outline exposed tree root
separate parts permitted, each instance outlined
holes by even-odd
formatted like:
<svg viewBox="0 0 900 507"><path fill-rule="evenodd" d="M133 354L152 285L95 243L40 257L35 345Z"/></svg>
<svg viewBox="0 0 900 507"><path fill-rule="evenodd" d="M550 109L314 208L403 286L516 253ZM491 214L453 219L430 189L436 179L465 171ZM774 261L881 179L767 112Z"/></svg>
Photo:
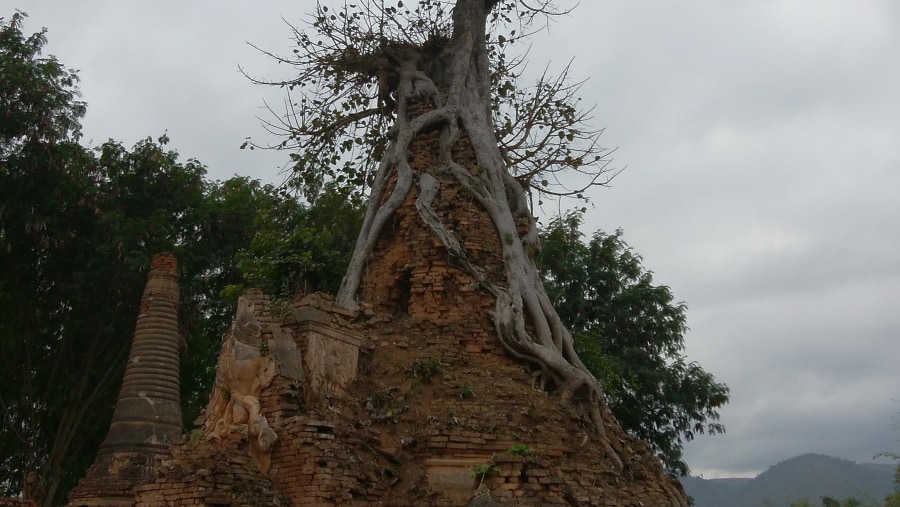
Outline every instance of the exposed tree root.
<svg viewBox="0 0 900 507"><path fill-rule="evenodd" d="M624 464L606 437L605 426L616 423L606 407L600 385L575 354L573 339L551 304L530 254L538 247L538 234L522 187L510 174L504 163L494 134L489 107L490 86L487 57L483 45L486 9L482 0L458 1L456 16L480 16L481 20L457 22L454 37L441 54L443 70L433 77L418 70L415 58L402 62L397 93L398 113L393 139L380 166L362 228L350 266L337 296L337 303L348 308L356 308L355 299L366 263L385 225L417 182L418 196L415 203L418 214L460 267L496 298L493 319L498 338L509 355L540 368L542 385L556 390L563 400L582 409L591 422L613 463L621 469ZM502 246L501 257L505 271L505 286L497 285L486 276L483 267L474 265L456 234L442 223L431 205L439 192L441 177L454 179L467 190L491 218ZM411 141L418 135L434 129L441 131L437 165L415 174L408 161ZM469 138L476 156L477 171L464 167L452 159L451 150L463 134ZM430 102L434 109L409 119L410 106L424 101ZM516 222L528 224L527 230L521 233ZM396 182L388 192L389 181L395 174Z"/></svg>

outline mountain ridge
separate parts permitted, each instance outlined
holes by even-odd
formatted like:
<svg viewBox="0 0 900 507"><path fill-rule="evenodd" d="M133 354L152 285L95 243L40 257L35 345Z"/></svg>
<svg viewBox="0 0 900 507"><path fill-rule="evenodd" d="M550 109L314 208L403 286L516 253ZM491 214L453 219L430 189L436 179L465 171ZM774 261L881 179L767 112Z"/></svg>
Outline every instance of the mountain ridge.
<svg viewBox="0 0 900 507"><path fill-rule="evenodd" d="M894 464L865 463L861 464L845 459L821 454L809 453L788 459L771 466L754 478L737 478L705 479L697 477L682 477L681 481L688 495L693 498L695 507L786 507L796 500L807 498L813 507L821 505L821 496L828 496L836 499L853 498L869 503L880 502L894 490Z"/></svg>

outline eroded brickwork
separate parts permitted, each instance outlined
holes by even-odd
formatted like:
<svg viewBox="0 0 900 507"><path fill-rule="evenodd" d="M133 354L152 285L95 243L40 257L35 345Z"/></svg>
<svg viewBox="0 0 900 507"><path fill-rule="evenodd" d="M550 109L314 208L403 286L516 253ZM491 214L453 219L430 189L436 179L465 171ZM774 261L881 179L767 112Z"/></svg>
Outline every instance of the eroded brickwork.
<svg viewBox="0 0 900 507"><path fill-rule="evenodd" d="M135 504L144 507L195 506L239 506L254 507L291 505L283 493L266 475L262 474L252 458L241 447L239 435L221 445L210 443L196 437L174 447L174 455L159 467L154 482L135 487Z"/></svg>
<svg viewBox="0 0 900 507"><path fill-rule="evenodd" d="M0 507L37 507L37 504L30 500L19 499L15 498L0 498Z"/></svg>
<svg viewBox="0 0 900 507"><path fill-rule="evenodd" d="M427 473L418 488L391 491L409 498L409 505L463 505L454 495L445 493L416 500L414 495L423 490L433 493L441 489L440 484L429 483L429 467L446 469L450 460L459 460L470 478L466 493L471 495L478 485L473 473L477 466L521 462L521 467L533 472L508 475L489 473L484 480L494 501L504 504L529 505L552 505L570 496L583 505L619 506L642 505L679 505L684 500L679 485L664 474L661 466L646 444L627 435L618 426L606 428L610 443L626 465L621 471L605 453L598 436L580 412L560 404L559 399L536 388L529 370L501 356L490 354L472 354L462 361L443 358L441 370L429 381L406 378L410 366L428 359L427 351L413 350L395 341L392 334L378 336L373 333L376 346L369 375L360 380L367 386L368 398L379 396L386 408L356 413L355 417L377 429L382 447L397 448L402 461L417 462ZM504 453L523 449L529 456L512 459ZM441 480L445 470L437 470L433 478ZM382 417L392 411L394 416Z"/></svg>
<svg viewBox="0 0 900 507"><path fill-rule="evenodd" d="M129 357L110 428L87 475L69 495L71 504L79 506L110 505L133 505L133 487L152 480L162 458L170 454L170 446L181 439L182 430L179 379L179 357L180 339L178 319L179 289L176 257L170 253L161 253L153 256L146 286L141 300Z"/></svg>
<svg viewBox="0 0 900 507"><path fill-rule="evenodd" d="M334 306L328 296L314 295L277 308L260 292L248 293L239 314L241 342L250 345L243 357L257 359L265 380L252 395L260 414L277 437L262 459L254 449L255 428L233 413L217 439L209 439L209 430L194 432L177 446L172 457L157 466L155 480L134 489L135 505L149 507L191 505L452 507L470 505L686 506L685 496L679 484L668 477L646 444L629 436L616 425L607 428L604 442L584 415L539 388L529 368L508 358L494 334L491 312L496 301L450 259L447 252L420 219L414 205L418 192L415 187L382 233L370 257L360 290L362 310L358 315ZM505 285L500 257L501 241L489 217L458 183L437 173L442 189L432 206L440 221L456 231L473 263L484 268L495 284ZM410 149L415 172L434 168L438 132L418 135ZM473 150L464 136L454 149L454 158L476 172ZM213 396L232 407L229 390L219 387ZM610 445L624 465L620 468L606 450Z"/></svg>
<svg viewBox="0 0 900 507"><path fill-rule="evenodd" d="M559 399L536 388L528 369L495 352L465 352L465 328L448 325L426 330L423 321L367 310L351 326L340 312L329 311L327 298L313 304L320 320L331 322L336 328L362 335L357 379L344 394L312 391L305 382L278 373L259 396L262 412L277 435L266 474L262 472L250 452L248 433L235 432L222 442L207 441L203 432L196 430L174 449L172 457L157 465L156 479L133 490L134 505L152 507L191 505L314 506L462 506L478 491L496 505L596 505L600 506L681 505L680 487L665 476L646 444L629 437L617 427L607 429L610 442L626 465L620 471L604 453L604 447L581 413L562 405ZM267 298L259 293L251 295L261 343L271 343L277 333L288 333L301 344L303 321L297 315L312 315L309 302L295 304L287 314L274 318ZM444 353L455 345L455 354Z"/></svg>
<svg viewBox="0 0 900 507"><path fill-rule="evenodd" d="M450 343L422 343L415 346L442 347L445 354L455 355L461 352L502 351L493 334L493 323L490 317L495 301L489 293L479 289L477 282L454 264L447 251L418 215L414 202L420 194L415 184L392 220L383 230L369 260L361 286L361 299L387 313L397 313L423 323L423 328L443 328L447 337L457 337ZM440 191L432 206L441 223L455 232L473 264L484 269L487 277L498 285L506 285L502 268L500 239L489 216L466 190L456 180L436 171L439 130L417 136L412 142L410 165L416 175L428 169L440 182ZM464 135L453 150L454 160L474 168L474 150ZM430 108L421 104L413 113L420 114Z"/></svg>

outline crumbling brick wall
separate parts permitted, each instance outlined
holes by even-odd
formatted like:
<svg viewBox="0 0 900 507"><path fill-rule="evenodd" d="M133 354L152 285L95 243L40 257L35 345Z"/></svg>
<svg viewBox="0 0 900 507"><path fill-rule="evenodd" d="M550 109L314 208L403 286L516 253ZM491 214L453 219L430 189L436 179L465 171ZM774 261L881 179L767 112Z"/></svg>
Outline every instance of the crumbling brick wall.
<svg viewBox="0 0 900 507"><path fill-rule="evenodd" d="M260 410L279 438L271 449L267 473L262 473L249 455L246 436L234 432L221 444L191 437L176 448L173 458L159 466L156 480L136 489L136 505L146 507L193 505L312 506L375 506L453 507L463 505L480 484L480 493L503 505L681 506L685 499L680 486L666 475L647 444L630 437L617 424L606 429L605 442L582 413L537 387L529 368L508 358L495 335L491 316L495 299L453 263L445 249L420 219L414 205L418 193L415 186L382 232L367 263L359 293L363 310L350 325L354 315L332 306L326 297L315 301L311 313L321 316L321 325L333 326L335 333L360 334L358 376L354 384L331 390L311 385L304 376L280 370L259 394ZM474 265L482 267L494 283L505 285L500 239L489 216L456 181L435 173L442 187L432 206L442 223L455 231ZM251 294L260 346L269 348L276 336L289 335L304 356L304 371L317 367L307 363L310 352L303 336L310 331L297 318L300 302L273 316L270 301L260 293ZM416 173L435 166L438 132L420 134L411 144L411 165ZM476 172L474 150L464 135L454 148L454 158ZM624 463L621 469L606 452L608 443ZM427 379L414 365L432 365ZM424 104L413 115L428 109Z"/></svg>
<svg viewBox="0 0 900 507"><path fill-rule="evenodd" d="M419 193L415 184L390 222L386 225L374 247L362 279L360 299L386 312L399 314L424 323L429 327L450 327L461 340L446 347L448 353L454 354L461 349L473 352L491 350L500 351L500 344L493 335L493 324L490 315L496 301L488 292L480 289L476 280L455 265L445 248L423 222L414 205ZM466 190L453 178L434 172L434 176L440 181L440 192L431 206L443 225L454 231L472 263L484 269L487 277L500 286L507 284L502 262L500 238L490 217ZM416 136L410 147L410 165L416 174L437 166L438 130ZM454 159L467 167L476 168L474 148L464 134L453 150ZM423 113L430 107L420 104L413 112L413 116ZM386 196L394 185L395 178L389 184ZM443 345L429 342L428 347Z"/></svg>
<svg viewBox="0 0 900 507"><path fill-rule="evenodd" d="M135 505L143 507L208 506L223 505L254 507L286 506L291 504L281 490L274 485L270 478L261 473L249 455L241 448L239 436L220 446L195 437L175 447L173 456L158 468L156 480L135 488Z"/></svg>
<svg viewBox="0 0 900 507"><path fill-rule="evenodd" d="M4 498L0 497L0 507L38 507L32 500L21 499L15 498Z"/></svg>
<svg viewBox="0 0 900 507"><path fill-rule="evenodd" d="M397 383L402 386L390 402L403 412L392 420L373 422L382 442L413 442L401 448L403 459L416 461L428 470L430 463L455 459L466 462L471 479L469 493L477 487L473 468L480 465L520 463L517 473L488 474L484 482L494 500L505 504L528 505L553 504L570 496L586 506L672 505L671 500L680 494L680 486L666 475L647 444L628 435L618 425L606 428L608 441L625 464L621 471L605 453L604 442L579 410L563 405L558 398L539 389L527 368L497 354L472 354L458 360L443 359L442 371L427 383L415 379L403 384L403 373L410 362L425 356L426 351L418 352L393 341L393 335L387 335L388 343L371 333L376 343L372 364L380 365L375 374L359 379L369 393ZM450 494L443 494L426 500L410 499L410 505L460 506ZM529 455L520 459L505 454L518 448ZM396 375L384 375L389 363L398 371ZM432 492L441 488L431 483Z"/></svg>
<svg viewBox="0 0 900 507"><path fill-rule="evenodd" d="M429 328L426 322L370 312L361 315L355 328L366 335L358 379L345 395L309 397L303 384L278 374L259 396L262 410L280 439L272 449L269 472L262 474L248 453L246 436L235 432L222 444L207 442L197 430L174 449L172 458L159 465L155 481L135 488L135 506L147 507L202 505L298 506L461 506L480 484L474 468L494 465L481 481L482 492L501 505L591 505L607 506L669 505L677 488L665 474L646 444L632 438L617 427L606 428L610 443L626 464L620 471L604 453L604 447L582 414L536 387L528 368L493 350L467 351L468 327L449 324ZM295 323L290 316L270 317L267 305L259 304L261 320L273 324L266 333L292 331ZM410 365L431 358L440 364L430 379L416 377ZM525 456L509 455L516 448Z"/></svg>

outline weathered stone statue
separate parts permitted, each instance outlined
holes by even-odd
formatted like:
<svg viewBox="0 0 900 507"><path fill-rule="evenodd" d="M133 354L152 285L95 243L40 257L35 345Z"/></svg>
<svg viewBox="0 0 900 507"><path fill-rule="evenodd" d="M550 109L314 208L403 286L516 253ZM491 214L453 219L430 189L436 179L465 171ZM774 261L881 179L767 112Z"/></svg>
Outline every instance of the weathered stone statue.
<svg viewBox="0 0 900 507"><path fill-rule="evenodd" d="M278 438L262 412L259 399L263 389L270 384L275 375L275 361L268 355L263 355L263 350L268 350L268 343L263 341L261 327L254 317L252 309L243 298L238 307L237 315L223 342L217 365L215 384L206 411L205 433L207 439L222 441L231 433L238 432L249 442L249 450L262 471L267 472L270 464L269 453Z"/></svg>

